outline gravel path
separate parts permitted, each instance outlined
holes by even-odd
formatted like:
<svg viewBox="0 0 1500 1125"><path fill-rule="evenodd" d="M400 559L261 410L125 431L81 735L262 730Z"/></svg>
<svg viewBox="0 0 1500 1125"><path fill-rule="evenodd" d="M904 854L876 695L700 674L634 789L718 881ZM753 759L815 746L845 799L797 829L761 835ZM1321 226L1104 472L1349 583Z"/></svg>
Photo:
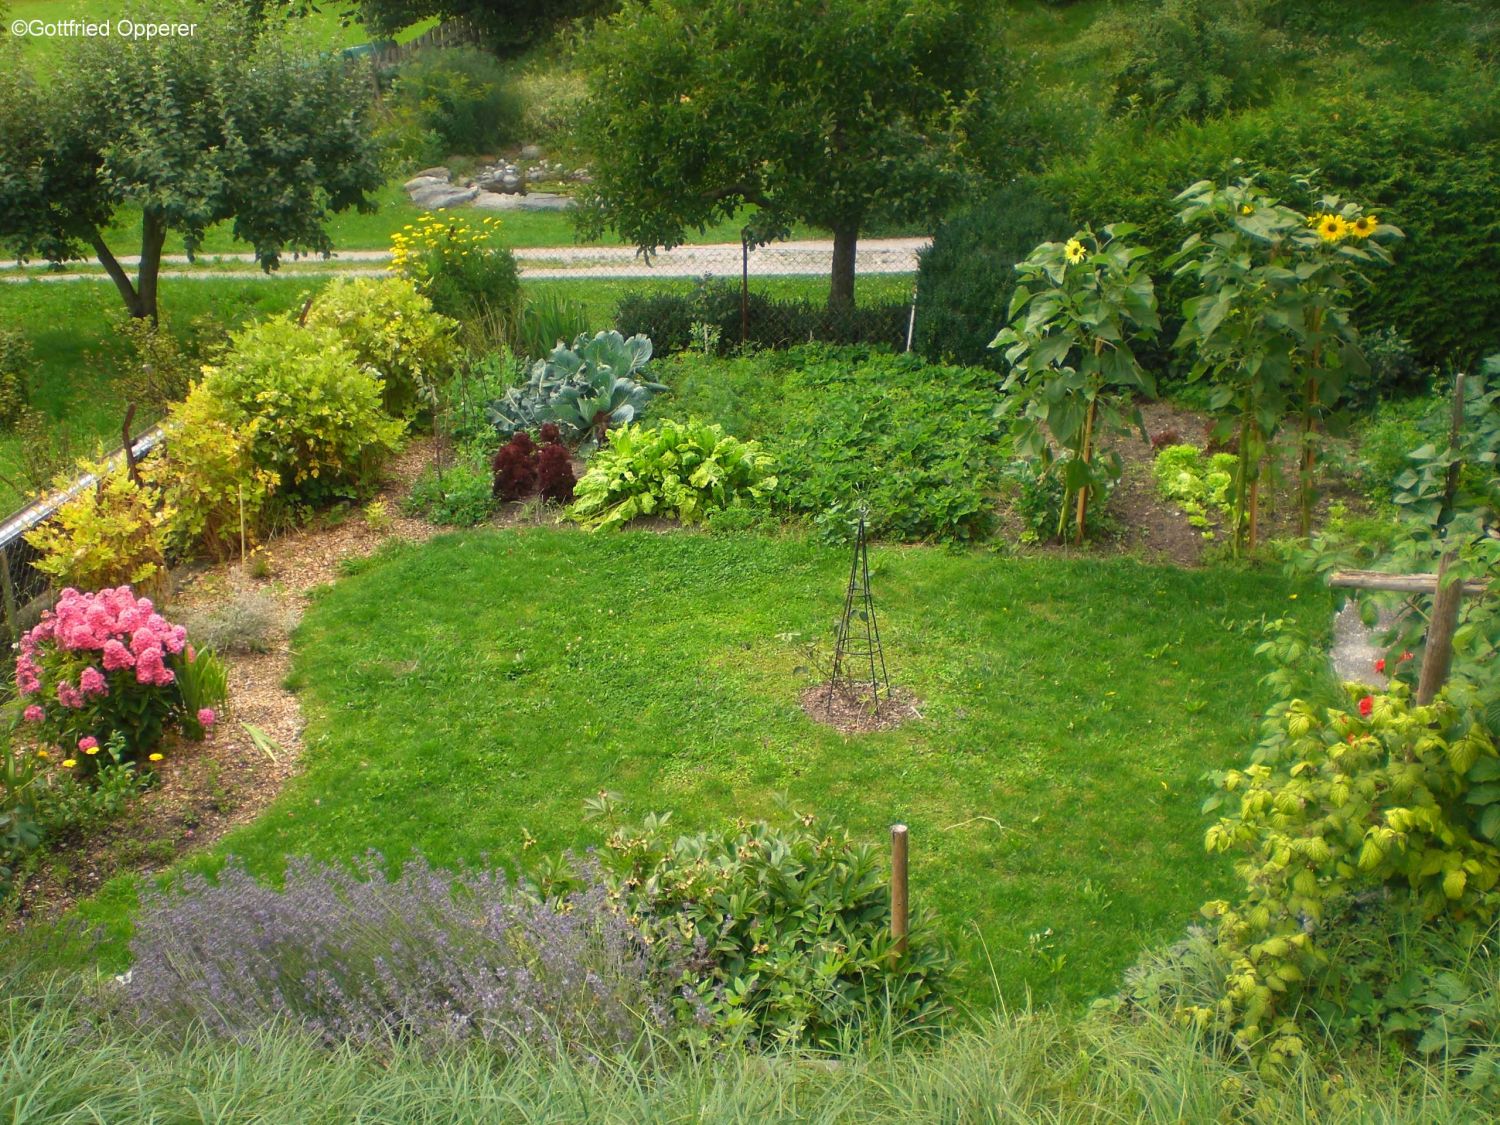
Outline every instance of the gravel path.
<svg viewBox="0 0 1500 1125"><path fill-rule="evenodd" d="M633 248L568 246L515 248L522 276L534 279L599 278L683 278L738 275L742 267L740 243L688 245L653 255L648 264ZM343 251L328 259L309 257L284 259L278 274L268 275L262 270L213 268L225 264L254 264L253 253L198 255L196 265L180 254L164 256L162 276L204 279L336 274L343 276L384 276L391 254L384 250ZM752 276L822 275L831 271L832 240L800 240L774 244L751 252L747 269ZM919 251L930 243L930 238L863 239L857 247L856 274L898 274L916 271ZM62 271L38 272L33 265L28 271L12 260L0 262L0 279L9 282L98 280L106 276L96 264L75 262ZM123 257L119 263L128 270L138 265L138 257Z"/></svg>

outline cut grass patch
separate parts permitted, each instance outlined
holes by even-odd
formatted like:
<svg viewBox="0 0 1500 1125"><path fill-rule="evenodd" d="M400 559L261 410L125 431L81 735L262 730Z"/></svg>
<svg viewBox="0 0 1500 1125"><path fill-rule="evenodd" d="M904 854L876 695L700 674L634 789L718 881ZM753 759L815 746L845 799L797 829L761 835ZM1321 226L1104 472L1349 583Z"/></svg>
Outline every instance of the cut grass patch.
<svg viewBox="0 0 1500 1125"><path fill-rule="evenodd" d="M337 860L375 848L394 861L418 850L439 864L488 860L506 865L600 842L604 829L581 820L584 799L615 790L633 815L670 810L684 829L776 813L776 795L844 819L861 839L883 840L892 821L911 825L914 904L933 909L962 954L967 995L987 999L990 963L1005 999L1073 1003L1109 990L1143 946L1178 935L1202 901L1229 890L1229 868L1202 851L1201 774L1245 758L1261 701L1253 652L1263 617L1326 614L1329 599L1267 575L1227 571L1179 572L1122 561L1016 560L919 548L874 550L873 577L893 679L924 700L921 719L892 731L847 738L812 721L799 709L806 641L829 642L847 573L847 553L795 538L634 533L605 536L544 529L469 532L386 552L317 597L297 635L295 675L309 721L304 773L262 817L189 866L213 870L226 852L244 857L251 871L274 878L292 853ZM119 938L127 932L135 884L117 879L83 910ZM119 943L105 948L110 964L124 956Z"/></svg>

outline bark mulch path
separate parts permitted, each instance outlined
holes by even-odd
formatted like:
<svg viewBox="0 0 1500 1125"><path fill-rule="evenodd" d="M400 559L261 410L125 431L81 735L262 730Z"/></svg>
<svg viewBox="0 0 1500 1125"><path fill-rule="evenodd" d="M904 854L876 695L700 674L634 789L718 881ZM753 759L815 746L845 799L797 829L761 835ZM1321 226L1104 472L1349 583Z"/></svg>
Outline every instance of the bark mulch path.
<svg viewBox="0 0 1500 1125"><path fill-rule="evenodd" d="M390 519L373 529L358 510L336 523L327 521L272 539L260 552L270 566L266 577L254 578L237 561L174 575L175 593L161 599L169 617L213 604L242 591L262 590L274 599L280 618L265 639L265 653L223 653L229 674L229 703L226 714L202 743L179 740L164 746L165 759L156 769L156 782L116 821L83 837L57 841L16 896L12 927L28 918L56 918L116 875L129 870L147 874L167 868L185 852L208 846L262 813L301 766L303 721L298 700L285 686L293 658L291 634L312 589L337 579L344 559L367 556L389 538L419 542L445 530L399 514L399 503L432 455L431 439L414 440L393 462L378 499L385 502Z"/></svg>

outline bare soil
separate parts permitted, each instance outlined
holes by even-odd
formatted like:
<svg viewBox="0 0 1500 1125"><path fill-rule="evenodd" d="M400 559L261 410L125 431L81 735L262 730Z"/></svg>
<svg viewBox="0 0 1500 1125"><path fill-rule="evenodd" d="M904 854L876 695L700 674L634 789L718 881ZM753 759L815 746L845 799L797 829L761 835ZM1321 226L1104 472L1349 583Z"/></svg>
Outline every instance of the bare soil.
<svg viewBox="0 0 1500 1125"><path fill-rule="evenodd" d="M809 687L802 692L800 700L803 711L814 721L848 735L893 729L921 716L920 707L921 701L904 688L893 686L888 697L882 694L877 707L869 691L858 691L843 683L836 685L830 693L830 683L824 682Z"/></svg>

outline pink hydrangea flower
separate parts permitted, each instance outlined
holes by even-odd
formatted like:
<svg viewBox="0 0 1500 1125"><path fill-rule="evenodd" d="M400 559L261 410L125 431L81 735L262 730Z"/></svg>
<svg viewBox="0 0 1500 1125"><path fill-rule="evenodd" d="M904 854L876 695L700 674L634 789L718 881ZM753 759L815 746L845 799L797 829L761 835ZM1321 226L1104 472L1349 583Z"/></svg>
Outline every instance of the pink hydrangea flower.
<svg viewBox="0 0 1500 1125"><path fill-rule="evenodd" d="M171 670L165 667L161 647L152 647L144 650L136 658L136 678L139 683L163 686L174 683L175 677Z"/></svg>
<svg viewBox="0 0 1500 1125"><path fill-rule="evenodd" d="M216 712L211 708L202 708L197 713L198 722L207 730L212 728L217 720Z"/></svg>
<svg viewBox="0 0 1500 1125"><path fill-rule="evenodd" d="M148 626L142 626L134 631L130 644L130 650L139 658L147 651L154 648L160 651L161 641L157 633Z"/></svg>
<svg viewBox="0 0 1500 1125"><path fill-rule="evenodd" d="M82 708L85 702L83 697L71 683L64 681L57 686L57 695L59 703L65 708L74 709Z"/></svg>
<svg viewBox="0 0 1500 1125"><path fill-rule="evenodd" d="M25 721L34 723L43 721L45 717L45 713L40 705L32 704L27 707L23 713L23 717Z"/></svg>
<svg viewBox="0 0 1500 1125"><path fill-rule="evenodd" d="M85 668L80 676L80 687L85 695L103 696L108 694L108 685L102 673L92 665Z"/></svg>
<svg viewBox="0 0 1500 1125"><path fill-rule="evenodd" d="M97 749L99 744L97 739L92 736L87 736L79 740L78 745L79 750L86 753L93 749Z"/></svg>

